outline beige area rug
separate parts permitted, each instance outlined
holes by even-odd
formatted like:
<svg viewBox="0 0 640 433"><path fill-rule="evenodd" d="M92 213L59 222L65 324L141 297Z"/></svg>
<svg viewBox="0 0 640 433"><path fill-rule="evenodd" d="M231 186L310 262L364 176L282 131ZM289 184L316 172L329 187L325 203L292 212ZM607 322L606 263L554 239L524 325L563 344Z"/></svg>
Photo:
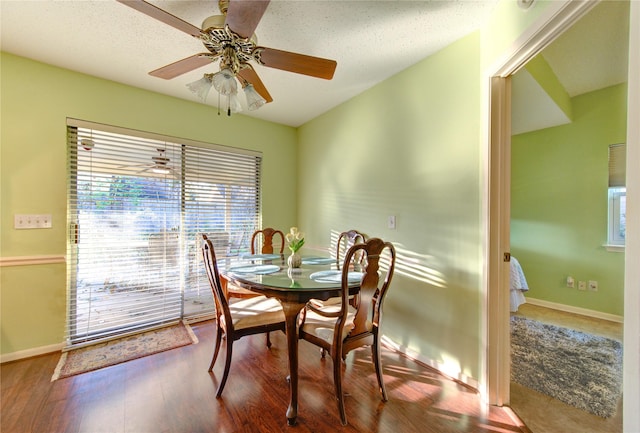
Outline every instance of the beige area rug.
<svg viewBox="0 0 640 433"><path fill-rule="evenodd" d="M153 330L119 339L65 352L61 356L53 375L51 381L87 372L165 351L191 344L195 344L199 341L188 324L180 324Z"/></svg>
<svg viewBox="0 0 640 433"><path fill-rule="evenodd" d="M622 391L622 366L623 350L622 343L616 340L592 335L575 330L556 326L517 316L511 316L511 379L521 385L603 418L615 416Z"/></svg>

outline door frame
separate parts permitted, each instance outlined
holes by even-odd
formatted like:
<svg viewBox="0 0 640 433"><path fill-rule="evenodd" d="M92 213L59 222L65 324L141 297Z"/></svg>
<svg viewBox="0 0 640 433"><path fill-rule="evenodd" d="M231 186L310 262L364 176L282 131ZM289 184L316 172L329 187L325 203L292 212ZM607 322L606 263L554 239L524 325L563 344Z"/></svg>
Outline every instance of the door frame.
<svg viewBox="0 0 640 433"><path fill-rule="evenodd" d="M511 110L511 77L531 59L594 7L599 1L577 1L553 2L541 16L513 45L497 64L490 68L486 77L488 104L488 134L486 146L485 209L486 234L485 249L486 264L484 281L486 297L486 336L487 364L485 370L487 388L485 394L490 404L502 406L510 403L510 364L509 301L509 265L504 256L509 253L510 247Z"/></svg>

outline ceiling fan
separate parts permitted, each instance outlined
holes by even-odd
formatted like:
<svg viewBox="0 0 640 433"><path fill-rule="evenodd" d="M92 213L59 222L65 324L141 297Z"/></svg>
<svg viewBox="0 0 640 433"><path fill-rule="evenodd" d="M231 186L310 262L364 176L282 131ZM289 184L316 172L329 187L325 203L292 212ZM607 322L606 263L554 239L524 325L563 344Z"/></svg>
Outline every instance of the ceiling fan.
<svg viewBox="0 0 640 433"><path fill-rule="evenodd" d="M158 175L174 175L174 169L170 164L171 160L166 155L166 150L162 148L158 148L155 150L159 153L151 157L151 162L142 164L124 165L117 167L119 169L137 169L134 174L139 175L143 173L148 173Z"/></svg>
<svg viewBox="0 0 640 433"><path fill-rule="evenodd" d="M157 148L158 155L151 157L152 162L144 169L140 172L151 171L157 174L168 174L172 173L173 168L169 164L170 160L165 153L165 149Z"/></svg>
<svg viewBox="0 0 640 433"><path fill-rule="evenodd" d="M270 48L258 46L254 32L271 0L219 0L218 4L222 15L216 15L206 18L203 22L201 29L143 0L116 0L119 2L201 40L208 52L193 55L150 72L150 75L165 79L171 79L220 59L220 71L214 74L205 74L201 80L186 85L204 101L211 85L221 94L229 97L228 114L240 108L236 97L238 80L246 93L249 110L256 109L273 99L260 79L250 62L273 68L328 80L332 79L337 65L336 61Z"/></svg>

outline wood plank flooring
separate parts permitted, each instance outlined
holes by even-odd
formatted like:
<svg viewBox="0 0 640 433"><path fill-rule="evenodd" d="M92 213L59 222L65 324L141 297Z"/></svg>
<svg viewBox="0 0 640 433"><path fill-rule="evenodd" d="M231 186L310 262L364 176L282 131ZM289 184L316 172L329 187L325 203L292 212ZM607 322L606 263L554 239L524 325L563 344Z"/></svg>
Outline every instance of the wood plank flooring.
<svg viewBox="0 0 640 433"><path fill-rule="evenodd" d="M267 350L263 335L245 337L234 344L233 363L228 381L221 400L214 397L222 371L224 352L210 375L207 370L212 353L214 325L211 321L192 325L199 343L50 383L50 379L59 358L58 353L3 364L0 368L1 394L0 431L13 433L32 432L144 433L177 432L390 432L450 433L463 432L530 432L509 409L484 405L476 392L390 350L383 350L383 365L389 401L384 404L380 399L369 350L363 349L350 353L345 364L346 409L349 425L342 427L333 393L331 359L321 360L317 347L300 341L299 417L297 426L288 426L285 415L288 399L286 338L282 333L272 333L273 347Z"/></svg>

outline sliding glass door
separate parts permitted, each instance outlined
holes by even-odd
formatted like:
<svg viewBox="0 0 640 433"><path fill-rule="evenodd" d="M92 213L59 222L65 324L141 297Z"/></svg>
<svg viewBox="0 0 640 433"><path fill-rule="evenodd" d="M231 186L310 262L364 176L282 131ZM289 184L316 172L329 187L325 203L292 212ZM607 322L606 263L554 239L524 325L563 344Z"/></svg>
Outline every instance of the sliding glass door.
<svg viewBox="0 0 640 433"><path fill-rule="evenodd" d="M114 132L108 127L80 127L72 125L68 127L69 159L69 218L67 343L71 346L140 330L192 316L207 316L213 312L213 302L200 257L200 233L206 233L216 241L216 254L222 259L246 250L249 236L259 224L260 158L254 154L241 153Z"/></svg>

